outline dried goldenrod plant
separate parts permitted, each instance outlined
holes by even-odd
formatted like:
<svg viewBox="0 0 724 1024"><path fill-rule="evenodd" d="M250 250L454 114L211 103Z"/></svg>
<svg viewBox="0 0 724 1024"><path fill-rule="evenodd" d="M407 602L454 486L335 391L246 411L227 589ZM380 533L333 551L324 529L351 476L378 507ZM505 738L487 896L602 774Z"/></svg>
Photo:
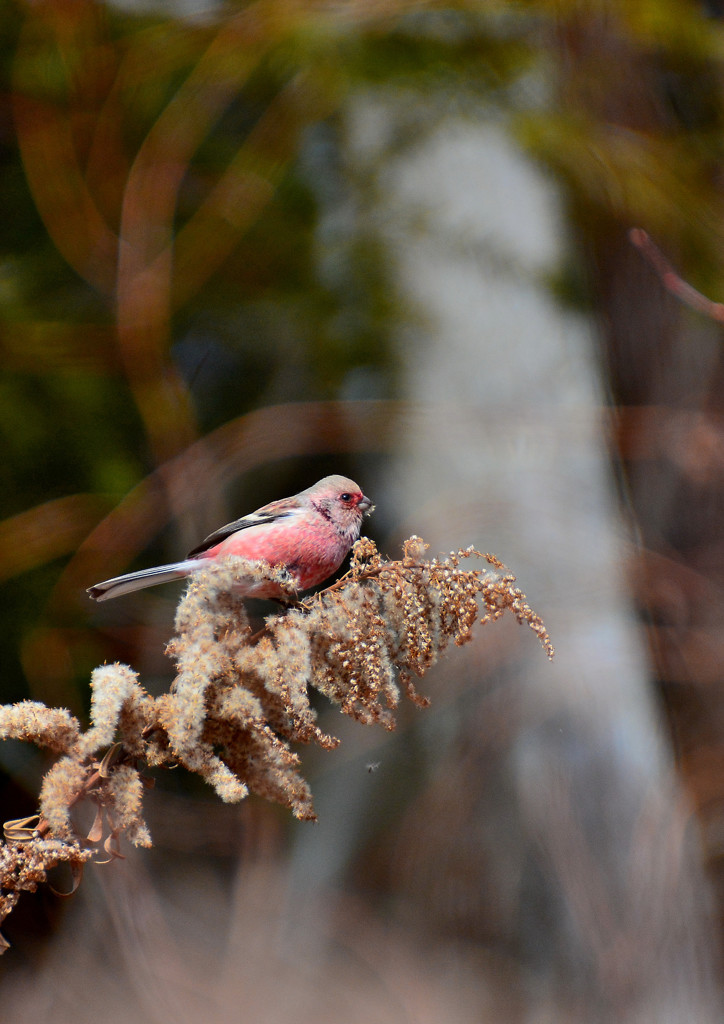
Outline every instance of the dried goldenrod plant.
<svg viewBox="0 0 724 1024"><path fill-rule="evenodd" d="M0 922L13 909L22 890L34 890L55 864L68 861L78 882L85 862L92 858L118 856L121 834L137 847L152 845L141 811L148 769L180 765L202 776L225 802L238 802L251 791L288 807L298 819L315 819L312 797L291 744L314 742L329 750L339 742L319 729L308 688L317 689L359 722L392 728L401 691L421 708L429 702L416 691L413 680L426 672L451 641L460 646L471 639L474 623L495 621L507 611L534 630L550 658L554 653L547 631L510 574L494 556L468 548L443 559L425 560L426 544L416 536L404 543L404 557L396 562L383 559L369 538L355 543L349 573L323 591L298 603L284 569L270 570L289 594L290 606L268 618L264 628L254 633L234 581L270 571L243 559L229 558L194 574L180 602L168 651L178 670L169 692L155 698L145 691L133 669L119 664L101 666L92 673L91 725L84 733L70 712L29 701L0 708L0 737L28 740L59 756L42 783L38 815L4 824L5 841L0 847ZM71 812L82 800L95 804L95 818L88 835L79 834ZM472 558L483 559L484 567L468 568Z"/></svg>

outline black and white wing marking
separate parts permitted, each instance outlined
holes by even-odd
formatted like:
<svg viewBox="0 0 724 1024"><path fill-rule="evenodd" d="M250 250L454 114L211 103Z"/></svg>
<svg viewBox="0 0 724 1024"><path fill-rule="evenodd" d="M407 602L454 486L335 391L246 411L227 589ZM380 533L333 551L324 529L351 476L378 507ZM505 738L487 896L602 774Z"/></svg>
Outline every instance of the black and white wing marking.
<svg viewBox="0 0 724 1024"><path fill-rule="evenodd" d="M268 506L223 526L205 538L201 543L188 553L187 558L191 558L208 550L221 542L233 534L245 529L256 526L272 524L299 514L302 510L298 507L276 508Z"/></svg>

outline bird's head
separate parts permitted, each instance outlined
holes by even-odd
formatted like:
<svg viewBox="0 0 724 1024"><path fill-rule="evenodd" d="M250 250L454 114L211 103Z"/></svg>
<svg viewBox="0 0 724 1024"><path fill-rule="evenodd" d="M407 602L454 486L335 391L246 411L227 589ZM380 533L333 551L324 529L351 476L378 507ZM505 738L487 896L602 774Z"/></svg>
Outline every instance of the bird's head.
<svg viewBox="0 0 724 1024"><path fill-rule="evenodd" d="M346 477L335 475L322 479L307 491L312 504L323 517L333 524L337 531L349 539L351 545L359 535L363 518L374 510L371 500L365 496L358 484Z"/></svg>

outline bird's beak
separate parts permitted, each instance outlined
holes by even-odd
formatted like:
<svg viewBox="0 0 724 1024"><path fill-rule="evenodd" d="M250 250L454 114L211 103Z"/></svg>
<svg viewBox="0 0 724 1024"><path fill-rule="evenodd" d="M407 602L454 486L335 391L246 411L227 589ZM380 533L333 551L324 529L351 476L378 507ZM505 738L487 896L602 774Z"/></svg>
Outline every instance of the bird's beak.
<svg viewBox="0 0 724 1024"><path fill-rule="evenodd" d="M370 512L374 510L374 506L371 500L367 497L363 495L358 503L357 507L362 511L366 513Z"/></svg>

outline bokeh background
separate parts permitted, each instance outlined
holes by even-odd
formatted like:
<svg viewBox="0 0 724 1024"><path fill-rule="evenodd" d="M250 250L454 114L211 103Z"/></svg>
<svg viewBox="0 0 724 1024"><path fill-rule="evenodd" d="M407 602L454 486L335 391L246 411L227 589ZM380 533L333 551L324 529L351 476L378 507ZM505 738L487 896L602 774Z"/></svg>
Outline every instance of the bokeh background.
<svg viewBox="0 0 724 1024"><path fill-rule="evenodd" d="M84 588L119 571L175 559L220 524L334 471L352 475L378 503L367 532L393 557L408 534L422 533L434 554L473 543L508 562L551 632L559 654L549 664L529 631L502 622L485 628L471 647L450 652L423 684L432 709L402 708L394 735L363 728L318 705L325 727L343 739L336 752L301 751L321 822L307 825L253 798L233 808L178 772L159 778L146 803L155 848L89 870L72 901L46 891L24 898L3 929L13 946L0 963L0 998L7 1021L87 1021L431 1024L435 1022L704 1022L721 1020L721 937L724 920L724 372L721 324L679 303L628 239L631 227L648 230L685 278L713 299L724 297L722 204L724 11L715 0L495 0L451 3L396 0L112 3L99 0L0 0L0 443L0 700L36 699L86 715L90 669L117 658L134 666L153 693L170 685L165 654L179 587L168 586L95 607ZM45 762L33 748L6 742L1 751L3 819L33 813Z"/></svg>

